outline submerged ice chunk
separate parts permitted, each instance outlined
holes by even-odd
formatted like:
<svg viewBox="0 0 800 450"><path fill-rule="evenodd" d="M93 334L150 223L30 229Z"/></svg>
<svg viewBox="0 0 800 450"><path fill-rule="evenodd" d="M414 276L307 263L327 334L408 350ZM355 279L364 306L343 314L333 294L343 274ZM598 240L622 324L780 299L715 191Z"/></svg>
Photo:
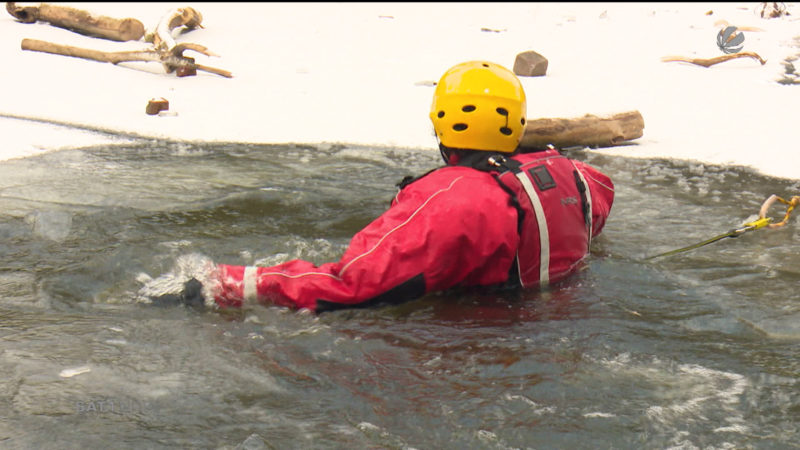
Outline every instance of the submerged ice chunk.
<svg viewBox="0 0 800 450"><path fill-rule="evenodd" d="M26 219L32 226L35 235L59 242L63 241L69 235L72 225L72 214L66 211L38 211L28 215Z"/></svg>

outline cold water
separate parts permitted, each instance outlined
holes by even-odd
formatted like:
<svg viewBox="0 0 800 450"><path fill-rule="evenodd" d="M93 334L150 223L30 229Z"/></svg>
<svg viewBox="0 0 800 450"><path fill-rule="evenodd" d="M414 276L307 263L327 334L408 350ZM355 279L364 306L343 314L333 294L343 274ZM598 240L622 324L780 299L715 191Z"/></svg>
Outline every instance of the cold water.
<svg viewBox="0 0 800 450"><path fill-rule="evenodd" d="M419 448L453 449L558 448L798 448L800 437L800 293L799 218L780 230L760 230L667 258L644 260L649 256L702 241L752 220L768 195L800 195L800 183L760 176L746 169L681 162L610 157L598 151L568 153L605 171L616 183L616 199L611 216L583 271L543 292L494 293L486 292L440 293L397 306L314 315L270 306L225 312L153 307L136 301L143 283L206 259L233 264L272 264L299 257L319 264L338 259L353 234L386 209L404 175L420 174L442 163L434 151L340 146L201 144L142 141L137 143L63 150L0 165L0 448ZM785 211L777 206L770 212L779 219Z"/></svg>

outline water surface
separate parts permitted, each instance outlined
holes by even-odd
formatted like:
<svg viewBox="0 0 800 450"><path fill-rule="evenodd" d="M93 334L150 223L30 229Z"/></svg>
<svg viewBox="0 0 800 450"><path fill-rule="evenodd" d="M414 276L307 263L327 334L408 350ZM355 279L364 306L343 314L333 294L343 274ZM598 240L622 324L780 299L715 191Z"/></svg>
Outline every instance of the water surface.
<svg viewBox="0 0 800 450"><path fill-rule="evenodd" d="M64 150L0 164L0 447L17 448L441 448L798 448L800 415L800 320L797 220L779 230L761 230L671 257L646 261L645 257L698 242L754 219L761 203L771 194L800 195L798 182L760 176L745 169L673 161L628 159L578 151L569 154L602 169L616 182L616 199L611 216L584 271L544 292L459 292L434 294L399 306L313 315L269 306L229 312L203 312L182 308L155 308L135 302L143 280L174 271L178 263L206 258L233 264L274 264L294 257L322 263L338 259L353 234L386 209L401 178L440 166L439 155L428 151L337 146L202 144L143 141L133 144Z"/></svg>

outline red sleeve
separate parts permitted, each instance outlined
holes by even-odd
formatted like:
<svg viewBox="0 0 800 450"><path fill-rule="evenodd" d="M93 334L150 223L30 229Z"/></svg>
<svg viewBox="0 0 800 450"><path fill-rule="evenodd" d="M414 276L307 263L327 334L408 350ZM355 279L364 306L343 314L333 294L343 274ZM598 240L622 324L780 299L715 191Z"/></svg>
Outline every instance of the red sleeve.
<svg viewBox="0 0 800 450"><path fill-rule="evenodd" d="M592 214L593 236L600 234L610 213L614 198L614 186L612 180L606 175L595 168L589 165L579 161L573 161L576 166L581 170L590 190L592 202Z"/></svg>
<svg viewBox="0 0 800 450"><path fill-rule="evenodd" d="M325 305L355 305L396 293L405 296L418 296L427 292L446 289L459 284L494 284L506 281L518 244L516 211L509 203L509 199L491 175L466 168L447 167L414 182L398 194L390 209L354 236L340 261L317 266L305 261L295 260L271 267L251 267L219 265L220 288L215 299L220 306L238 306L252 300L314 310Z"/></svg>

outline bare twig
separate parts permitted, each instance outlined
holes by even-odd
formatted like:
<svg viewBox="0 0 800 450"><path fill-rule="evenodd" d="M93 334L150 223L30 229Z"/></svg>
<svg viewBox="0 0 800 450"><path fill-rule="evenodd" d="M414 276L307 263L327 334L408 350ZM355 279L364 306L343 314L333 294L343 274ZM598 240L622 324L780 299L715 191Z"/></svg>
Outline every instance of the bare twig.
<svg viewBox="0 0 800 450"><path fill-rule="evenodd" d="M752 52L740 52L738 53L728 54L712 58L704 59L706 58L691 58L679 56L667 56L662 58L662 62L685 62L702 66L707 68L713 65L735 59L746 57L752 58L758 60L762 65L766 64L766 60L756 53Z"/></svg>
<svg viewBox="0 0 800 450"><path fill-rule="evenodd" d="M760 16L763 18L777 18L786 15L790 15L786 8L785 4L782 2L762 2L760 9Z"/></svg>
<svg viewBox="0 0 800 450"><path fill-rule="evenodd" d="M145 36L145 41L153 43L153 46L158 50L169 50L177 45L172 35L173 31L177 28L183 26L190 30L197 28L203 28L201 24L202 20L202 15L196 10L190 7L186 7L169 11L160 21L154 30L148 32Z"/></svg>

